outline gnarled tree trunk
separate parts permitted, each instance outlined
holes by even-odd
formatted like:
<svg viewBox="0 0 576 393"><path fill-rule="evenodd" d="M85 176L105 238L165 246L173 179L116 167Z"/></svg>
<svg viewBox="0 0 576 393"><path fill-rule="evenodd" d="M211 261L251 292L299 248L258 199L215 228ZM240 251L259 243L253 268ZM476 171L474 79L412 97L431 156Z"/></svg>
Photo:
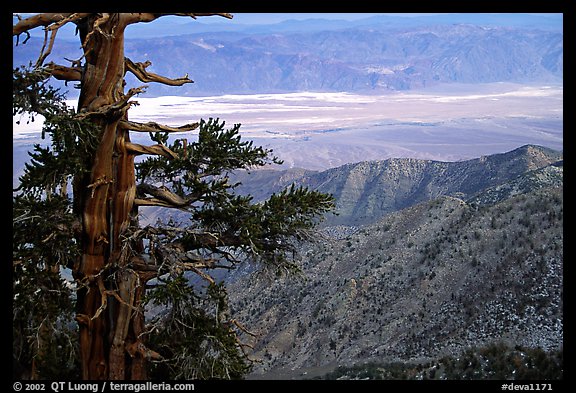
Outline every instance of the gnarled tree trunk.
<svg viewBox="0 0 576 393"><path fill-rule="evenodd" d="M141 332L133 330L133 310L137 308L135 293L138 280L137 274L126 269L126 258L122 259L120 236L128 225L135 195L134 156L127 153L125 143L129 141L129 133L119 126L120 120L126 118L127 105L112 108L126 98L123 91L124 73L124 30L126 25L119 14L111 14L107 18L101 17L98 22L92 16L79 25L81 38L85 48L85 66L81 82L82 89L78 105L78 112L103 112L102 116L93 116L100 129L100 143L93 158L90 178L81 182L80 187L83 197L81 203L83 221L82 258L76 274L86 285L78 294L78 319L80 327L80 347L84 379L146 379L145 368L139 367L136 373L131 372L131 358L126 355L126 346L133 344L126 341L128 336L135 340ZM141 356L136 352L135 357Z"/></svg>
<svg viewBox="0 0 576 393"><path fill-rule="evenodd" d="M82 230L76 239L83 253L73 268L74 277L79 285L77 296L77 319L79 326L82 378L92 380L115 379L146 380L146 362L160 356L142 343L145 322L141 304L144 293L145 283L158 273L143 267L139 255L143 250L142 244L127 244L123 237L130 226L137 227L137 212L134 156L142 154L171 156L175 154L162 145L146 146L130 143L129 131L148 132L179 132L194 130L199 123L173 127L152 123L141 124L128 121L129 99L143 89L137 88L124 92L124 78L126 71L133 73L139 80L177 86L193 82L187 77L172 79L147 72L150 62L136 63L124 57L124 33L127 26L134 23L149 22L166 15L193 17L215 14L178 13L171 14L152 13L43 13L21 20L13 26L13 36L25 34L30 38L28 31L42 25L46 31L46 39L35 67L58 79L69 81L80 81L81 90L77 109L79 118L89 117L96 126L99 144L93 153L87 153L83 164L87 171L75 175L72 181L74 198L73 209L76 216L82 218ZM44 61L51 51L58 29L69 22L78 26L84 56L69 67L51 63L44 65ZM218 14L230 18L229 14Z"/></svg>

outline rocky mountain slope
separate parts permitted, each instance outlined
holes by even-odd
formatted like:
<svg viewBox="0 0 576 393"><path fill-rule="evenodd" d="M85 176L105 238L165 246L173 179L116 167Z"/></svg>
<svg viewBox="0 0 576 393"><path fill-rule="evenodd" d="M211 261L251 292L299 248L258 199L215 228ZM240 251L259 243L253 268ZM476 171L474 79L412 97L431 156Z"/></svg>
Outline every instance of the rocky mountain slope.
<svg viewBox="0 0 576 393"><path fill-rule="evenodd" d="M505 183L490 187L468 200L468 203L482 205L493 204L516 195L527 193L533 190L557 187L563 183L563 160L552 163L544 167L529 171Z"/></svg>
<svg viewBox="0 0 576 393"><path fill-rule="evenodd" d="M327 216L325 225L361 225L375 222L387 214L443 195L456 197L465 200L472 199L478 203L498 200L496 194L502 194L500 198L535 188L539 183L541 187L561 184L562 176L562 166L556 163L562 160L562 153L550 149L532 145L526 145L509 152L464 161L448 162L401 158L349 164L321 172L316 172L290 169L285 171L254 171L250 173L239 173L235 179L243 183L238 192L252 194L256 200L264 199L273 192L277 192L293 182L333 194L337 201L337 216Z"/></svg>
<svg viewBox="0 0 576 393"><path fill-rule="evenodd" d="M387 215L374 224L344 231L328 229L318 243L303 250L303 276L284 279L273 279L263 275L241 277L228 284L237 317L259 336L253 340L253 357L260 360L256 365L252 378L300 378L323 374L339 366L374 361L420 361L446 355L456 356L469 347L485 345L495 342L554 350L561 348L563 341L563 187L544 188L509 198L492 205L474 206L454 197L442 196Z"/></svg>
<svg viewBox="0 0 576 393"><path fill-rule="evenodd" d="M259 335L256 339L247 338L254 346L252 356L258 359L252 378L307 378L328 373L337 367L369 362L425 362L445 356L457 357L470 348L498 343L554 351L563 348L563 154L531 144L505 153L452 163L407 159L400 159L352 164L322 172L296 170L252 172L256 181L246 183L244 190L261 195L295 181L335 194L339 215L325 223L317 243L305 245L302 251L303 276L277 279L240 270L232 276L228 285L237 317Z"/></svg>

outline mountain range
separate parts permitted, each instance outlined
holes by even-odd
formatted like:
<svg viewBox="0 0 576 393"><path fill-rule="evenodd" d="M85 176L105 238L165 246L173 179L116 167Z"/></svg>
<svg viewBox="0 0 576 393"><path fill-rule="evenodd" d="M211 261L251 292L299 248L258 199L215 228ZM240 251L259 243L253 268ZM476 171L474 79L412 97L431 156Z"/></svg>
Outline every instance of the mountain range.
<svg viewBox="0 0 576 393"><path fill-rule="evenodd" d="M280 24L248 26L238 25L230 21L224 23L159 25L154 36L139 36L137 26L125 46L126 56L137 62L152 61L149 71L172 77L189 74L196 83L176 88L154 84L150 85L147 95L208 95L313 91L381 92L415 89L448 83L475 83L498 82L540 83L561 82L563 77L563 36L561 19L526 15L515 19L505 15L464 14L458 17L441 15L418 18L376 17L355 21L342 21L315 19L303 21L286 21ZM65 59L81 58L79 43L68 38L57 42L49 59L62 64L68 63ZM14 48L13 65L26 64L38 56L43 40L34 35L27 43ZM130 86L143 84L128 75L127 80ZM70 95L76 94L69 86Z"/></svg>
<svg viewBox="0 0 576 393"><path fill-rule="evenodd" d="M252 195L257 200L263 200L274 192L278 192L293 182L334 195L337 202L337 215L326 217L325 225L359 225L372 224L387 214L426 201L442 196L449 196L472 202L480 203L486 201L495 202L526 190L548 187L562 181L562 152L534 145L526 145L512 151L463 161L447 162L407 158L394 158L382 161L368 161L348 164L323 171L310 171L299 169L289 169L281 171L269 170L235 173L234 181L243 183L238 189L239 193Z"/></svg>
<svg viewBox="0 0 576 393"><path fill-rule="evenodd" d="M325 222L317 242L303 245L301 252L302 275L283 278L254 272L254 266L238 270L228 280L228 290L233 301L233 314L258 336L245 338L255 348L249 353L258 361L250 378L309 378L326 374L341 366L350 366L372 362L423 362L447 356L460 357L466 350L496 343L555 351L563 349L563 158L561 153L536 146L524 146L511 152L450 164L413 160L390 160L348 165L318 174L278 173L278 183L321 177L327 181L317 188L334 190L340 215L337 220ZM268 179L266 185L276 184Z"/></svg>

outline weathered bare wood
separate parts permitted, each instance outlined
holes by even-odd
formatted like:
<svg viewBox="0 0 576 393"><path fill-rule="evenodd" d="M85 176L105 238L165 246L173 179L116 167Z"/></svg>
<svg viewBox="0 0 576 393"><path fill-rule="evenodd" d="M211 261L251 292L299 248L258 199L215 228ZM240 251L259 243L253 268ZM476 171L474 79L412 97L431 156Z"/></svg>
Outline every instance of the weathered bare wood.
<svg viewBox="0 0 576 393"><path fill-rule="evenodd" d="M215 284L215 280L209 275L206 273L196 268L192 267L189 269L198 275L203 279L213 285Z"/></svg>
<svg viewBox="0 0 576 393"><path fill-rule="evenodd" d="M128 13L123 15L127 24L130 24L142 22L151 22L163 16L186 16L190 17L194 19L201 16L221 16L230 19L234 18L231 14L227 13Z"/></svg>
<svg viewBox="0 0 576 393"><path fill-rule="evenodd" d="M117 175L122 172L116 169L118 125L128 106L128 99L139 91L133 90L124 95L122 89L124 70L123 54L124 50L123 26L117 25L112 19L108 24L99 26L100 31L106 31L110 38L104 37L99 31L91 35L89 53L84 46L85 62L78 108L81 116L91 116L93 122L100 130L100 142L95 152L90 175L85 186L97 183L99 179L112 181L93 187L91 194L81 201L84 233L82 237L83 263L75 274L79 278L102 273L109 264L114 246L120 243L120 239L114 239L125 218L115 212L120 205L114 190L126 181ZM111 327L110 313L102 311L98 318L92 320L92 326L88 327L81 325L79 330L81 345L83 378L93 380L109 379L111 368L126 368L125 362L111 364L109 360ZM79 309L84 315L95 315L103 304L99 288L92 283L78 293ZM94 24L101 16L92 14L82 23L80 31L84 42L87 35L95 30ZM117 286L126 285L122 281ZM103 239L110 239L107 243Z"/></svg>
<svg viewBox="0 0 576 393"><path fill-rule="evenodd" d="M70 81L81 81L82 75L82 71L81 67L68 67L60 65L51 62L45 65L47 71L55 78L59 80Z"/></svg>
<svg viewBox="0 0 576 393"><path fill-rule="evenodd" d="M161 360L162 356L158 353L146 347L144 343L139 340L127 346L126 350L131 357L141 356L147 360Z"/></svg>
<svg viewBox="0 0 576 393"><path fill-rule="evenodd" d="M135 206L149 206L166 207L170 208L175 206L163 201L156 198L135 198L134 203Z"/></svg>
<svg viewBox="0 0 576 393"><path fill-rule="evenodd" d="M125 66L127 71L129 71L141 81L145 83L152 82L156 82L172 86L181 86L188 83L193 83L194 81L188 78L187 73L184 77L173 79L169 78L147 71L146 68L153 64L149 61L142 63L136 63L132 62L129 58L125 58Z"/></svg>
<svg viewBox="0 0 576 393"><path fill-rule="evenodd" d="M191 131L199 127L199 123L194 123L186 124L181 126L175 127L164 125L154 122L141 123L132 121L125 120L121 120L120 126L126 129L131 131L142 132L184 132Z"/></svg>
<svg viewBox="0 0 576 393"><path fill-rule="evenodd" d="M127 263L126 257L122 255L122 245L120 240L129 226L130 222L130 213L133 207L136 193L134 159L134 155L130 153L129 145L131 145L129 132L119 128L117 131L115 146L115 157L112 162L116 172L116 180L113 186L113 227L111 239L113 240L112 249L111 262L118 264L118 266L124 267Z"/></svg>
<svg viewBox="0 0 576 393"><path fill-rule="evenodd" d="M40 13L27 18L22 19L13 26L13 35L17 35L41 26L45 27L54 24L58 28L63 25L63 23L73 22L91 15L88 13Z"/></svg>
<svg viewBox="0 0 576 393"><path fill-rule="evenodd" d="M28 36L24 42L28 41L29 35L28 31L37 27L44 26L45 28L45 36L43 45L39 56L36 63L37 68L41 66L46 58L52 51L58 29L69 22L74 22L90 15L85 13L43 13L24 19L20 19L18 23L13 26L13 35L19 35L25 32Z"/></svg>
<svg viewBox="0 0 576 393"><path fill-rule="evenodd" d="M118 293L111 291L112 295L115 296L119 303L117 314L112 327L113 331L113 335L109 357L110 369L109 378L113 380L123 380L126 376L126 370L124 357L127 338L130 327L131 318L134 311L138 311L134 304L135 289L138 284L138 275L125 269L119 273L119 280L125 284L119 286Z"/></svg>
<svg viewBox="0 0 576 393"><path fill-rule="evenodd" d="M257 334L248 330L245 326L235 319L231 319L229 322L229 323L234 325L237 327L242 331L253 337L257 337Z"/></svg>
<svg viewBox="0 0 576 393"><path fill-rule="evenodd" d="M137 191L148 194L162 201L167 203L172 206L177 207L182 207L188 205L190 201L178 195L173 193L164 187L157 187L146 183L142 183L137 186Z"/></svg>
<svg viewBox="0 0 576 393"><path fill-rule="evenodd" d="M90 102L90 103L86 109L82 108L76 117L81 120L93 116L111 116L115 113L119 113L123 110L128 109L130 105L134 105L135 103L128 100L135 95L140 93L145 89L142 87L140 88L133 88L129 90L127 94L117 101L107 104L103 102L104 98L100 96ZM120 123L120 118L118 118L116 122Z"/></svg>
<svg viewBox="0 0 576 393"><path fill-rule="evenodd" d="M36 64L36 68L40 67L43 63L46 57L51 53L56 36L57 32L57 30L52 30L51 32L49 41L48 41L48 37L49 31L47 28L45 31L45 36L44 41L39 58L37 60ZM46 43L48 42L48 48L46 51Z"/></svg>
<svg viewBox="0 0 576 393"><path fill-rule="evenodd" d="M161 358L159 354L147 348L141 340L145 331L142 303L146 281L158 275L161 267L134 260L133 253L123 249L131 219L138 213L134 206L152 205L186 209L193 200L191 196L182 197L162 188L149 185L138 186L139 190L152 198L136 198L134 158L140 154L154 154L173 159L178 156L164 145L145 146L131 142L129 131L144 132L182 132L195 130L200 125L196 123L173 127L152 122L142 123L127 121L127 110L137 102L129 100L135 95L143 91L143 87L124 92L124 78L128 70L143 82L156 82L174 86L193 82L188 76L172 79L147 71L151 62L135 63L124 56L124 30L129 24L152 21L166 15L196 17L214 15L232 18L230 14L183 13L43 13L18 21L13 27L13 36L24 34L29 38L29 30L40 27L45 29L44 44L37 62L38 67L57 79L81 82L80 97L78 101L78 119L90 117L97 130L99 142L89 164L89 174L82 174L74 177L74 211L83 219L75 237L83 252L73 272L79 287L77 294L77 318L79 329L80 353L83 378L91 380L114 379L146 379L146 360ZM82 57L67 67L53 63L43 64L52 51L58 30L70 22L77 26L83 51ZM209 280L209 276L199 270L219 267L217 261L191 258L175 260L181 268L195 271ZM222 239L205 232L198 234L198 240L215 247L234 243L234 239Z"/></svg>
<svg viewBox="0 0 576 393"><path fill-rule="evenodd" d="M150 146L146 146L139 144L133 143L129 142L131 143L126 143L126 149L128 154L137 155L145 154L150 155L158 155L166 157L172 159L178 158L178 155L171 150L165 146L160 144Z"/></svg>

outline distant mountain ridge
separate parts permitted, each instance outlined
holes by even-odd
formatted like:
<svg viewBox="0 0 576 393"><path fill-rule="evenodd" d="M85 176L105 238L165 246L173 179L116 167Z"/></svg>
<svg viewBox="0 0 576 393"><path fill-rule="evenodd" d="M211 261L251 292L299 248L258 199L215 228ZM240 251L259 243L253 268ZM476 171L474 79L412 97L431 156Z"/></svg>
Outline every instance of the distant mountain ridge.
<svg viewBox="0 0 576 393"><path fill-rule="evenodd" d="M499 28L487 29L474 26L459 25L396 31L367 29L252 35L236 40L225 40L203 35L184 36L177 38L164 38L159 40L131 41L127 49L127 56L138 58L143 51L147 52L158 74L179 75L188 71L197 83L182 90L184 94L212 94L305 91L372 91L407 90L442 83L481 83L499 81L529 82L538 81L558 82L562 77L563 51L562 34L558 33L503 29ZM163 95L161 87L151 86L151 94ZM163 62L164 58L173 58L170 64Z"/></svg>
<svg viewBox="0 0 576 393"><path fill-rule="evenodd" d="M399 19L382 17L351 24L344 28L335 21L288 21L283 23L296 26L285 30L265 30L258 32L225 31L226 24L205 25L219 31L206 31L183 35L126 39L126 56L137 62L151 60L149 71L172 77L189 74L195 83L177 89L152 83L147 91L147 95L209 95L312 91L382 92L415 89L446 83L485 83L502 81L524 83L559 83L563 77L563 34L561 29L541 30L521 22L519 26L497 27L494 22L483 25L468 15L461 24L447 23L446 16L421 22L417 19L407 18L406 24L395 23ZM38 56L42 40L34 36L29 42L14 49L13 65L26 64ZM71 41L61 41L54 48L50 58L58 63L65 63L64 58L80 57L79 43ZM128 75L129 85L142 85L138 80ZM173 34L180 34L182 26L174 26Z"/></svg>
<svg viewBox="0 0 576 393"><path fill-rule="evenodd" d="M294 170L239 173L234 179L243 183L238 192L252 194L256 200L263 199L273 192L277 192L292 182L335 195L337 203L337 216L327 216L325 225L361 225L374 223L386 214L426 201L442 196L450 196L465 200L475 199L477 203L487 202L487 197L479 199L478 194L487 193L491 188L504 186L512 181L535 171L552 166L563 158L562 153L543 147L532 145L526 145L509 152L491 155L465 161L445 162L405 158L395 158L382 161L373 161L348 164L321 172ZM562 179L562 166L555 166L548 170L553 173L544 184L548 186L556 186ZM491 200L496 203L499 199L493 196ZM518 189L515 194L523 192ZM507 195L513 195L511 190Z"/></svg>
<svg viewBox="0 0 576 393"><path fill-rule="evenodd" d="M127 32L127 38L147 38L202 33L223 33L232 32L236 34L267 34L293 32L337 30L355 28L411 28L425 26L441 26L457 24L470 24L489 27L525 28L561 32L563 25L563 14L553 14L539 15L516 13L458 13L411 16L397 15L378 15L352 20L347 20L343 18L327 19L323 13L308 14L308 18L302 19L289 18L280 22L274 22L276 15L265 14L259 13L257 22L254 17L250 18L243 14L240 18L236 13L232 21L215 18L200 18L195 21L187 22L182 18L178 18L179 24L167 18L159 19L150 24L139 24L130 26ZM75 38L72 30L61 32L64 39L71 40ZM32 31L32 35L43 36L41 30ZM270 21L265 18L271 16Z"/></svg>

